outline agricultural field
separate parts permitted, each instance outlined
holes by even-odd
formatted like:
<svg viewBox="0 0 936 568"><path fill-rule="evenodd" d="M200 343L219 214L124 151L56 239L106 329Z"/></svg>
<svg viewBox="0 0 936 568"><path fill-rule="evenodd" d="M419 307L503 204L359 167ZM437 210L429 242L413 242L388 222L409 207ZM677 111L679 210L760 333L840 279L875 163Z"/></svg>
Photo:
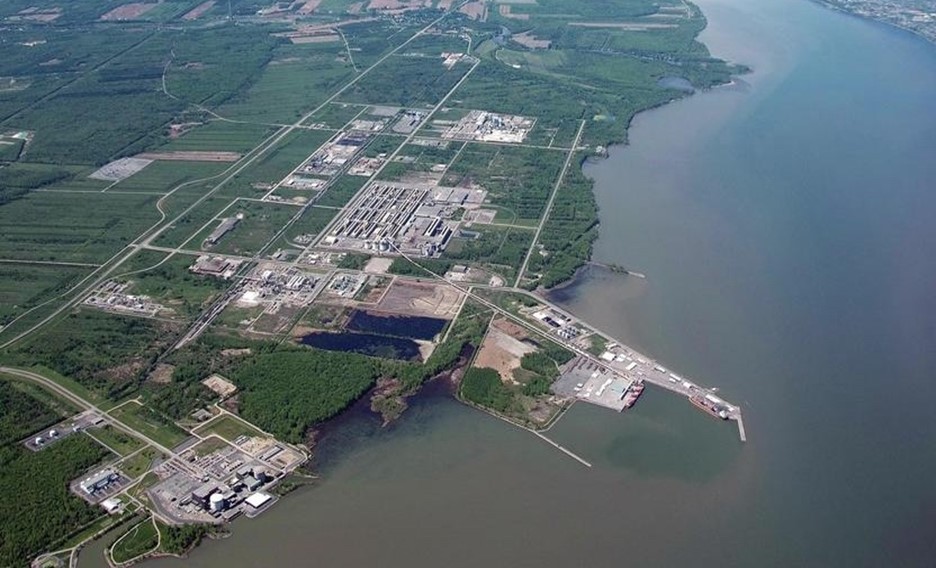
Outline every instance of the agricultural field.
<svg viewBox="0 0 936 568"><path fill-rule="evenodd" d="M166 193L174 189L181 184L217 176L231 165L229 163L208 161L156 160L131 176L108 187L108 190L159 193Z"/></svg>
<svg viewBox="0 0 936 568"><path fill-rule="evenodd" d="M68 290L92 272L91 267L30 264L0 263L0 325L5 325L12 319Z"/></svg>
<svg viewBox="0 0 936 568"><path fill-rule="evenodd" d="M23 197L0 207L0 224L4 229L0 234L0 258L10 259L99 263L104 262L159 219L155 204L157 197L149 195L53 193L32 192Z"/></svg>
<svg viewBox="0 0 936 568"><path fill-rule="evenodd" d="M230 152L245 153L274 131L270 126L245 123L239 123L216 120L208 120L201 116L191 117L184 115L175 122L176 128L161 144L155 147L152 151L163 152Z"/></svg>

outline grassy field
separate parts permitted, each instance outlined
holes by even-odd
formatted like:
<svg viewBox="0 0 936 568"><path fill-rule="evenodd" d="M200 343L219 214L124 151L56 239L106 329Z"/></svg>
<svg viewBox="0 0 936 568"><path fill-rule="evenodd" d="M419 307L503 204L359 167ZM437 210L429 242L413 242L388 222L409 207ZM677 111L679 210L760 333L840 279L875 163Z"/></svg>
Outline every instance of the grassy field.
<svg viewBox="0 0 936 568"><path fill-rule="evenodd" d="M217 417L195 429L194 432L200 436L204 437L214 434L230 442L232 442L240 436L249 436L253 437L262 436L262 432L245 422L230 415L225 414L221 416Z"/></svg>
<svg viewBox="0 0 936 568"><path fill-rule="evenodd" d="M277 47L272 56L272 60L247 90L238 94L215 111L222 116L233 119L276 124L291 124L320 104L350 78L354 72L350 65L340 59L345 47L341 44L312 44L298 45L284 44Z"/></svg>
<svg viewBox="0 0 936 568"><path fill-rule="evenodd" d="M125 433L109 425L106 425L100 428L96 428L86 431L92 438L118 453L122 458L143 447L146 444L140 440Z"/></svg>
<svg viewBox="0 0 936 568"><path fill-rule="evenodd" d="M177 247L190 240L207 223L213 218L231 205L231 199L212 196L201 203L195 208L167 227L152 243L157 246L168 247ZM191 245L197 250L199 243Z"/></svg>
<svg viewBox="0 0 936 568"><path fill-rule="evenodd" d="M334 218L338 211L334 209L329 209L312 206L306 210L302 216L294 223L289 228L284 235L284 245L288 245L291 240L301 235L316 235L321 232L330 220Z"/></svg>
<svg viewBox="0 0 936 568"><path fill-rule="evenodd" d="M263 194L270 187L279 182L333 136L334 132L319 130L296 130L291 133L240 173L220 191L219 195L235 197L248 197L254 194Z"/></svg>
<svg viewBox="0 0 936 568"><path fill-rule="evenodd" d="M154 459L160 456L159 451L151 447L147 447L141 451L121 461L119 467L122 472L131 479L135 479L148 471L152 465Z"/></svg>
<svg viewBox="0 0 936 568"><path fill-rule="evenodd" d="M159 219L155 205L156 197L147 195L70 194L34 193L0 207L0 225L4 228L0 235L0 258L28 260L44 260L95 263L102 263Z"/></svg>
<svg viewBox="0 0 936 568"><path fill-rule="evenodd" d="M108 190L121 191L136 191L166 193L182 183L216 176L232 165L230 163L216 162L160 161L154 161L139 172L111 186Z"/></svg>
<svg viewBox="0 0 936 568"><path fill-rule="evenodd" d="M322 206L341 207L348 203L353 197L364 185L369 179L362 176L353 176L345 175L333 181L332 183L317 200L316 204Z"/></svg>
<svg viewBox="0 0 936 568"><path fill-rule="evenodd" d="M110 551L112 560L117 563L125 562L152 550L155 549L159 542L159 536L156 527L150 518L147 518L130 529L125 535L115 542Z"/></svg>
<svg viewBox="0 0 936 568"><path fill-rule="evenodd" d="M112 411L111 416L135 430L170 449L185 440L188 434L169 420L151 409L135 403L129 403Z"/></svg>
<svg viewBox="0 0 936 568"><path fill-rule="evenodd" d="M195 317L213 299L230 284L221 279L192 273L189 269L196 258L188 255L175 255L155 268L129 276L128 280L132 282L129 293L148 296L174 312L174 316L186 319Z"/></svg>
<svg viewBox="0 0 936 568"><path fill-rule="evenodd" d="M305 121L305 124L320 124L328 128L339 129L343 127L363 111L365 107L358 105L351 104L329 103Z"/></svg>
<svg viewBox="0 0 936 568"><path fill-rule="evenodd" d="M218 223L214 222L193 239L187 246L200 247L205 251L249 256L258 253L290 219L299 212L299 208L293 206L249 201L238 201L235 205L226 210L223 216L227 218L242 214L243 218L232 231L228 233L214 246L205 246L203 241L215 228Z"/></svg>
<svg viewBox="0 0 936 568"><path fill-rule="evenodd" d="M66 291L90 273L94 269L87 267L0 263L0 325L6 324L11 319L53 297Z"/></svg>
<svg viewBox="0 0 936 568"><path fill-rule="evenodd" d="M242 153L248 151L273 132L274 128L264 125L237 123L215 120L204 122L194 122L181 136L167 140L153 150L163 152L178 151L221 151Z"/></svg>

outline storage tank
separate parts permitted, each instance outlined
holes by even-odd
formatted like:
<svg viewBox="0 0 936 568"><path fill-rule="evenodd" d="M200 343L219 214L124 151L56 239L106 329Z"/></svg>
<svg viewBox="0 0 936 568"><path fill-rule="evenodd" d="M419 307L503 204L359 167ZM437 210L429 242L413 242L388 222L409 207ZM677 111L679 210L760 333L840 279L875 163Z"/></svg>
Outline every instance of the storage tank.
<svg viewBox="0 0 936 568"><path fill-rule="evenodd" d="M214 513L218 513L224 510L226 505L224 497L219 493L213 493L209 499L209 508L210 512Z"/></svg>

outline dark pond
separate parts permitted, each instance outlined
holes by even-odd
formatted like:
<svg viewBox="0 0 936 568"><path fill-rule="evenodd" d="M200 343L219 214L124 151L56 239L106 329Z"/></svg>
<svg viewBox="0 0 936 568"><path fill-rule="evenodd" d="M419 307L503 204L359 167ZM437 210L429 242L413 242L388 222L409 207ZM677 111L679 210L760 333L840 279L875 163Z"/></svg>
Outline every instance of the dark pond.
<svg viewBox="0 0 936 568"><path fill-rule="evenodd" d="M348 331L371 333L412 339L431 340L445 328L447 320L438 318L411 316L401 316L377 312L356 310L352 314L345 327Z"/></svg>
<svg viewBox="0 0 936 568"><path fill-rule="evenodd" d="M299 340L302 344L321 349L333 351L353 352L376 357L416 361L420 360L420 354L419 345L411 339L364 333L344 332L340 333L314 332L304 336Z"/></svg>

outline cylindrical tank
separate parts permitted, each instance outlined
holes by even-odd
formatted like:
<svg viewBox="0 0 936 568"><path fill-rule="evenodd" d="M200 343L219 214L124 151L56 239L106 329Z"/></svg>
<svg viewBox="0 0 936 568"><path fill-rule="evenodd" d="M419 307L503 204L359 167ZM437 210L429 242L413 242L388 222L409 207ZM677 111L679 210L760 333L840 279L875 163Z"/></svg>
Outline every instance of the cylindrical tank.
<svg viewBox="0 0 936 568"><path fill-rule="evenodd" d="M225 500L223 496L219 493L215 493L210 496L209 501L209 510L213 513L217 513L222 511L225 507Z"/></svg>

